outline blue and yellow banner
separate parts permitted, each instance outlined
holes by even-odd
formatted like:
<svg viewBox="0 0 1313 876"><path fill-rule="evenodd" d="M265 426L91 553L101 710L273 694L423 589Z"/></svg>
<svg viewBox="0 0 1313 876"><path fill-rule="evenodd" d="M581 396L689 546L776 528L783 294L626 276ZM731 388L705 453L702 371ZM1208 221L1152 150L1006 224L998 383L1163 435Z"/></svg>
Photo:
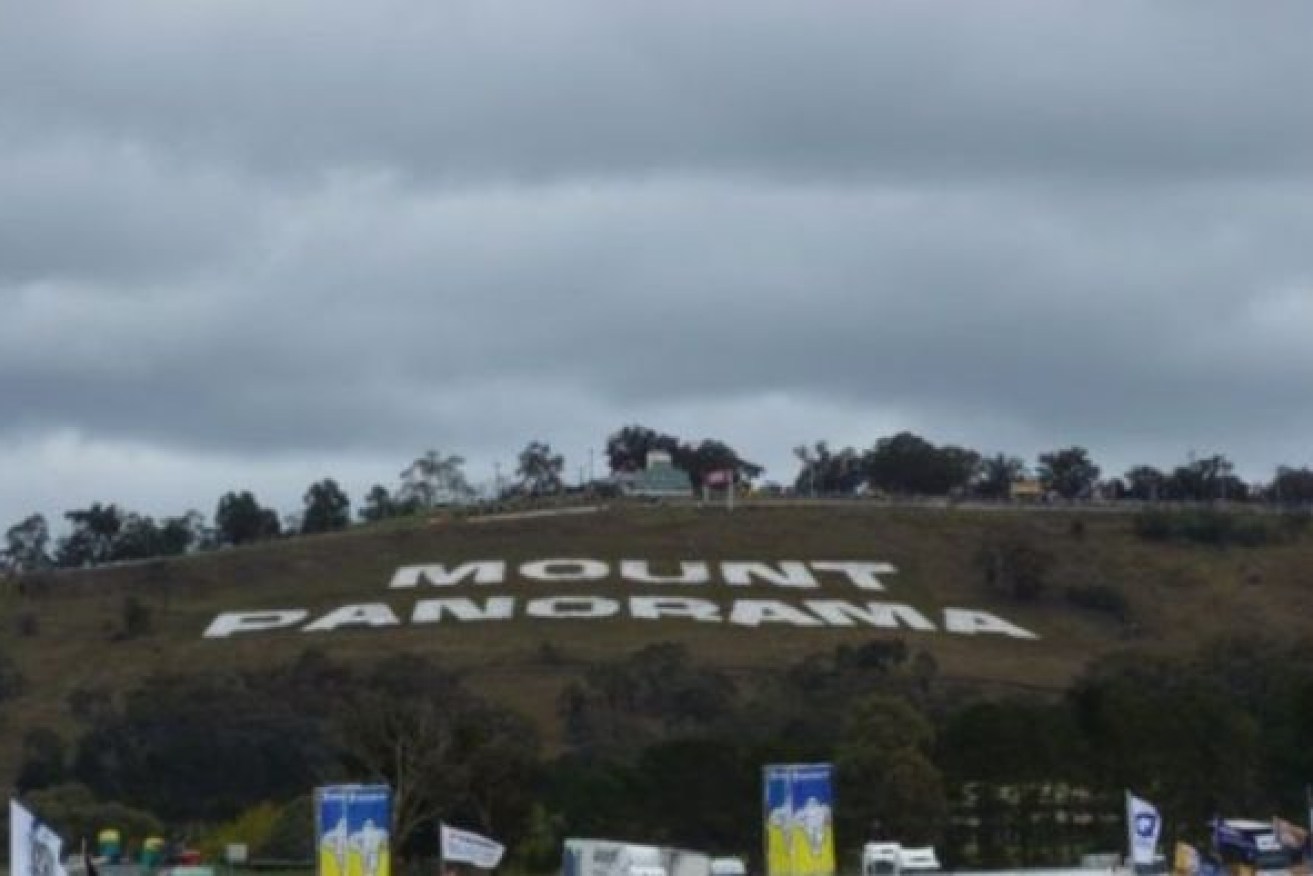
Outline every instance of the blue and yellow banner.
<svg viewBox="0 0 1313 876"><path fill-rule="evenodd" d="M765 849L768 876L834 876L835 866L833 819L832 764L805 764L801 765L770 765L763 769L763 786Z"/></svg>
<svg viewBox="0 0 1313 876"><path fill-rule="evenodd" d="M318 788L315 793L315 813L317 836L317 876L390 876L391 789L382 785L347 785Z"/></svg>

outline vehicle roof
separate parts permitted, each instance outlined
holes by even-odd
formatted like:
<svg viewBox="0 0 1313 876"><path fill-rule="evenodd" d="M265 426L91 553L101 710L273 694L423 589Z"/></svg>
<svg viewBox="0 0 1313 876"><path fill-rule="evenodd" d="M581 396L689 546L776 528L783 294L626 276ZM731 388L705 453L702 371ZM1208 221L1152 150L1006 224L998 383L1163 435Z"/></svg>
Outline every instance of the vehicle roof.
<svg viewBox="0 0 1313 876"><path fill-rule="evenodd" d="M1227 818L1222 820L1222 824L1239 830L1256 831L1270 831L1274 829L1271 822L1242 818Z"/></svg>

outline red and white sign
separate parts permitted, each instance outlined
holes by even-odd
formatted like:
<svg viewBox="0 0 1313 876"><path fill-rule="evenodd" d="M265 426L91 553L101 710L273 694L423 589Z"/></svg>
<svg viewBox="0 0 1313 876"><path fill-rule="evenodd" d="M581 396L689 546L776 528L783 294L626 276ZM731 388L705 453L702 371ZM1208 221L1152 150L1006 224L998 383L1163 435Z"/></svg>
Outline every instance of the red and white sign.
<svg viewBox="0 0 1313 876"><path fill-rule="evenodd" d="M733 474L732 470L717 470L706 473L702 482L708 486L729 486L733 481Z"/></svg>

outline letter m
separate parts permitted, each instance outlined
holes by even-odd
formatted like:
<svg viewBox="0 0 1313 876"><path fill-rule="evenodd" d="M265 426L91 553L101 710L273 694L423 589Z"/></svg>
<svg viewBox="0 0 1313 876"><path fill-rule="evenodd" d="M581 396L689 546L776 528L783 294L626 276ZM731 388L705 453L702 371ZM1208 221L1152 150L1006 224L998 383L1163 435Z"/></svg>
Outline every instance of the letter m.
<svg viewBox="0 0 1313 876"><path fill-rule="evenodd" d="M406 566L397 569L389 585L390 589L412 588L421 584L440 587L457 585L469 578L474 584L498 584L503 582L505 578L506 565L505 561L479 561L462 564L450 570L445 564L433 564Z"/></svg>

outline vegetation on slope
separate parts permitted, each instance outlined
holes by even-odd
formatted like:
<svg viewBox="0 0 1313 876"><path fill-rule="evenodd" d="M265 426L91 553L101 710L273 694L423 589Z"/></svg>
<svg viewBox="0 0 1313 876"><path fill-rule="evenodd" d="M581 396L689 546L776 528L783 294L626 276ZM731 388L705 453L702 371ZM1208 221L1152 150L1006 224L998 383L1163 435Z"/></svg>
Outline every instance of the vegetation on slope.
<svg viewBox="0 0 1313 876"><path fill-rule="evenodd" d="M552 868L562 835L607 834L747 853L757 849L757 783L760 764L780 760L833 760L840 769L840 840L847 852L876 830L942 843L951 862L983 864L1066 860L1079 851L1116 847L1120 788L1130 785L1160 801L1181 836L1196 834L1213 810L1266 812L1292 806L1313 767L1301 743L1313 730L1313 657L1302 637L1311 546L1299 528L1272 528L1273 538L1207 545L1185 538L1154 540L1131 515L890 509L849 504L808 508L614 508L595 515L486 523L446 521L363 530L140 565L24 576L6 584L1 621L8 631L0 675L7 770L23 794L43 801L46 818L88 819L88 802L119 805L172 825L218 825L266 803L292 807L317 781L392 780L404 797L403 841L412 858L430 851L437 814L511 839L524 866ZM292 629L205 641L200 634L222 610L304 607L312 618L349 603L386 603L402 616L421 594L387 589L399 565L498 558L514 564L553 557L640 558L670 567L680 560L880 560L896 566L885 593L855 595L910 604L930 618L950 604L989 610L1040 634L1035 641L868 627L752 628L620 617L588 621L532 620L305 633ZM651 589L613 578L558 586L515 579L495 587L467 583L442 590L442 596L651 593ZM268 854L292 852L305 837L271 827ZM827 578L816 594L853 599L852 588ZM754 584L749 595L797 602L803 597ZM1281 518L1243 523L1245 527L1288 527Z"/></svg>

